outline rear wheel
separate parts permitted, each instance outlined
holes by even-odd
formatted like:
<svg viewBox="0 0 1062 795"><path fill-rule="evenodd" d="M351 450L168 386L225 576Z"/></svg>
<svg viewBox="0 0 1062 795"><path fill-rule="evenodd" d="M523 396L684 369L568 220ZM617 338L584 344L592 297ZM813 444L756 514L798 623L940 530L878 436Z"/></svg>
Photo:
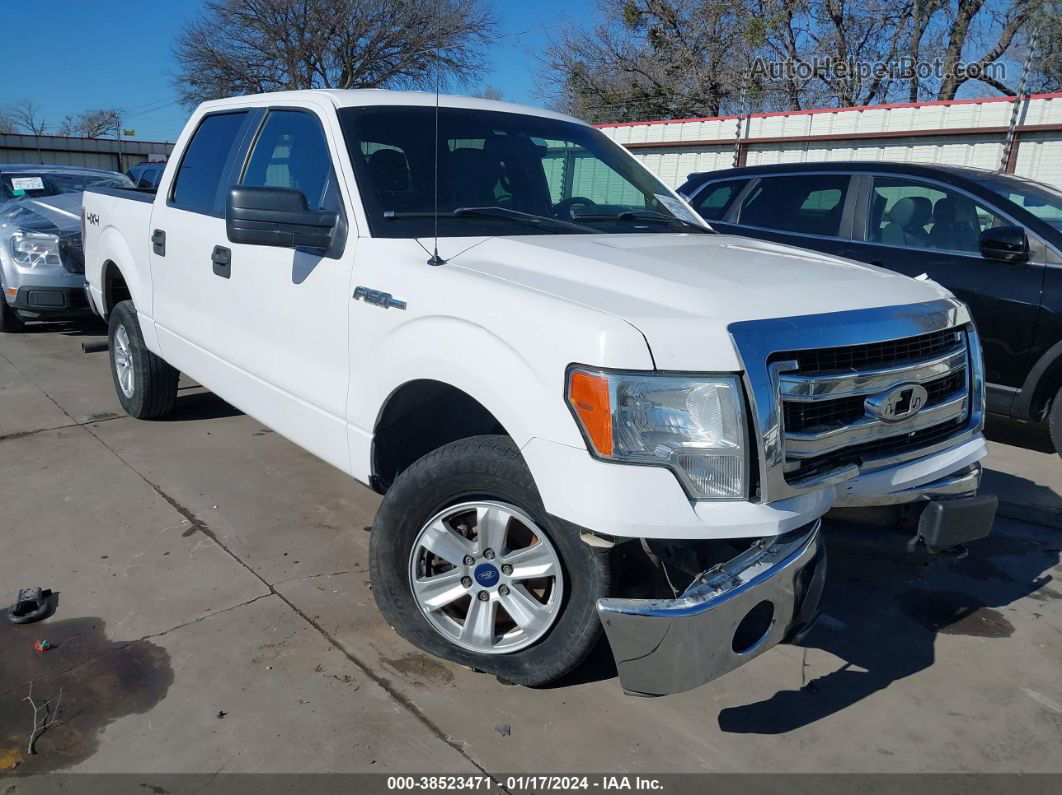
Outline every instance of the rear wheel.
<svg viewBox="0 0 1062 795"><path fill-rule="evenodd" d="M173 408L176 400L179 372L147 348L144 342L135 308L132 301L127 300L117 303L109 315L109 352L112 374L117 396L124 410L132 417L146 419L162 416Z"/></svg>
<svg viewBox="0 0 1062 795"><path fill-rule="evenodd" d="M546 514L530 473L512 441L502 436L481 436L450 443L412 464L388 490L373 526L370 556L374 595L381 613L404 638L430 653L531 687L558 679L578 666L598 642L602 629L596 611L596 599L608 595L610 579L609 550L589 546L579 539L579 529Z"/></svg>

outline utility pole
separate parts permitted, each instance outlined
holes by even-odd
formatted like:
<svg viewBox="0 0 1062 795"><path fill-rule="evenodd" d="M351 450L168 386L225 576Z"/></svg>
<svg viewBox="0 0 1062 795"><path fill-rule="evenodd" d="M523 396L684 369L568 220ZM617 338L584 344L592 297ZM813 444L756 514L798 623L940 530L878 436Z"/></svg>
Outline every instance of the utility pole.
<svg viewBox="0 0 1062 795"><path fill-rule="evenodd" d="M118 151L118 171L123 173L127 170L124 167L121 142L122 140L122 131L120 113L115 110L114 117L115 128Z"/></svg>
<svg viewBox="0 0 1062 795"><path fill-rule="evenodd" d="M1017 125L1022 107L1027 101L1026 91L1030 69L1039 38L1039 25L1035 21L1029 42L1029 48L1024 62L1017 92L1013 103L1012 112L1004 144L1000 165L998 170L1002 172L1013 173L1017 156Z"/></svg>
<svg viewBox="0 0 1062 795"><path fill-rule="evenodd" d="M742 160L743 160L741 143L743 122L747 126L747 104L748 72L743 78L739 98L739 104L735 134L733 158L733 167L738 167L743 165Z"/></svg>

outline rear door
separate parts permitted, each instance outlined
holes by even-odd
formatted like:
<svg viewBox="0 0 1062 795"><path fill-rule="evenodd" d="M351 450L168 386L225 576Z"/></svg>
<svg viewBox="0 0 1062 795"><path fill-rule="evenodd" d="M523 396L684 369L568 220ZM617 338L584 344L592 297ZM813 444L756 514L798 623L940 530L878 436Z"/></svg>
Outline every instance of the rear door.
<svg viewBox="0 0 1062 795"><path fill-rule="evenodd" d="M855 205L850 187L852 175L844 173L804 173L759 177L729 204L721 219L711 222L713 228L726 233L745 235L815 250L834 255L843 255L850 239ZM710 193L704 201L717 199Z"/></svg>
<svg viewBox="0 0 1062 795"><path fill-rule="evenodd" d="M847 253L850 257L912 276L925 275L952 291L969 306L982 338L988 382L1019 388L1027 372L1044 279L1043 246L1034 246L1034 260L1024 263L1007 263L982 257L977 240L985 228L1013 223L998 211L952 186L903 175L866 175L861 178L863 199L859 227Z"/></svg>
<svg viewBox="0 0 1062 795"><path fill-rule="evenodd" d="M706 183L693 191L689 198L691 205L702 217L715 227L718 222L724 222L728 212L735 204L742 191L752 178L738 178Z"/></svg>
<svg viewBox="0 0 1062 795"><path fill-rule="evenodd" d="M197 379L215 357L226 357L225 338L220 332L221 322L217 316L216 283L212 267L212 248L225 239L223 194L255 115L254 111L240 110L207 114L202 117L183 151L177 168L156 199L148 234L152 238L150 259L154 294L154 312L162 354L167 361Z"/></svg>

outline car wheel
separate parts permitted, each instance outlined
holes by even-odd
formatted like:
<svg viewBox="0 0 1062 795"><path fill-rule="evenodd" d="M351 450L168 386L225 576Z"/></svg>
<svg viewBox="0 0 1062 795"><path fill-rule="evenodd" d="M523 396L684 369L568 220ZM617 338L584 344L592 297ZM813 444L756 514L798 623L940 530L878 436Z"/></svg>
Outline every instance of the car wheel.
<svg viewBox="0 0 1062 795"><path fill-rule="evenodd" d="M1048 418L1049 430L1052 443L1057 453L1062 457L1062 387L1056 393L1052 402Z"/></svg>
<svg viewBox="0 0 1062 795"><path fill-rule="evenodd" d="M4 296L0 294L0 332L5 333L16 333L24 330L24 323L15 312L8 304Z"/></svg>
<svg viewBox="0 0 1062 795"><path fill-rule="evenodd" d="M480 436L450 443L423 457L402 473L388 490L374 522L370 545L370 562L374 596L381 613L400 635L427 652L529 687L558 679L576 668L592 650L603 632L596 610L597 599L608 595L610 580L610 551L583 543L578 528L546 514L531 475L512 440L501 436Z"/></svg>
<svg viewBox="0 0 1062 795"><path fill-rule="evenodd" d="M179 372L147 348L144 342L135 308L131 300L118 303L110 313L108 335L111 369L117 396L123 408L129 415L139 419L147 419L162 416L172 409L176 400Z"/></svg>

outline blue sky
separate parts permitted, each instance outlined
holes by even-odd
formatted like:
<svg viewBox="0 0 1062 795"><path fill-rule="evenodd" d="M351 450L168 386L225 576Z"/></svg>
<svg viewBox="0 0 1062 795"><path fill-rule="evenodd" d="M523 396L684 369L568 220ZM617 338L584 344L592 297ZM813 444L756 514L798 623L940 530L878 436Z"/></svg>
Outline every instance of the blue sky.
<svg viewBox="0 0 1062 795"><path fill-rule="evenodd" d="M0 106L28 97L39 104L53 131L65 115L99 107L118 107L124 109L123 127L135 129L137 140L174 140L183 125L187 111L176 103L169 77L174 68L170 50L171 34L200 11L200 0L169 0L149 3L142 0L108 0L103 4L80 0L40 0L24 3L4 3L5 52ZM489 53L491 64L481 82L499 87L506 100L538 105L533 93L537 66L536 55L556 32L560 18L581 22L591 20L596 5L593 0L536 0L532 2L495 2L500 21L500 38Z"/></svg>

